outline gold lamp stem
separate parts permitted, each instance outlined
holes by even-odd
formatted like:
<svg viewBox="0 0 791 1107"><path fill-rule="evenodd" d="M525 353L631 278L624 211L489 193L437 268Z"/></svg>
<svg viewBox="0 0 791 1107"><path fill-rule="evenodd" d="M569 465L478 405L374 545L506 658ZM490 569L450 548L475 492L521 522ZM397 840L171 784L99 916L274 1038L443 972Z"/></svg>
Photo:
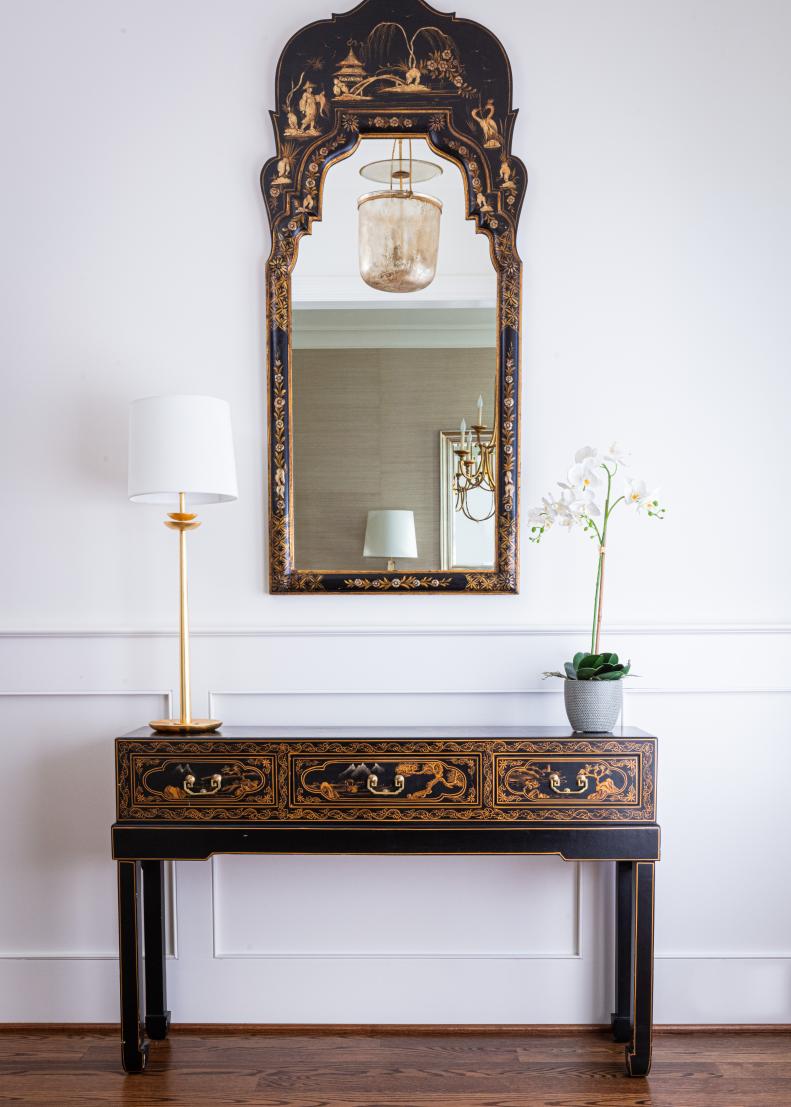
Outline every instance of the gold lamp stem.
<svg viewBox="0 0 791 1107"><path fill-rule="evenodd" d="M187 532L201 525L195 515L186 511L186 494L179 491L179 511L170 513L164 525L179 532L180 656L180 719L153 720L150 724L151 728L160 733L207 733L215 730L222 725L219 720L207 719L193 719L191 709L188 599L187 558L186 538Z"/></svg>
<svg viewBox="0 0 791 1107"><path fill-rule="evenodd" d="M179 531L179 570L180 592L180 691L181 723L188 725L192 723L191 706L190 675L188 599L186 535L188 528L182 527ZM179 496L179 515L186 515L186 495L180 491Z"/></svg>

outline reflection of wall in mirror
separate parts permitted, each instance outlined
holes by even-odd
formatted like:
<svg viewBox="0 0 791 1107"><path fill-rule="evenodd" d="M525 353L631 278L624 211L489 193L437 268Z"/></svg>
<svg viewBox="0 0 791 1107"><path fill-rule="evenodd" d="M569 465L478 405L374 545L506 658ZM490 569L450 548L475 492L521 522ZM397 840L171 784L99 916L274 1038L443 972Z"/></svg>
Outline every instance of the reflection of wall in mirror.
<svg viewBox="0 0 791 1107"><path fill-rule="evenodd" d="M475 521L468 518L456 506L456 496L453 490L453 480L457 465L455 450L460 446L460 435L458 431L449 432L443 431L440 435L440 476L439 483L440 523L440 568L444 570L465 569L490 569L494 567L495 555L495 516L486 519L493 507L493 494L481 488L471 489L467 495L468 508Z"/></svg>
<svg viewBox="0 0 791 1107"><path fill-rule="evenodd" d="M387 563L361 557L367 512L379 508L405 508L414 511L419 557L404 564L405 570L440 569L440 464L439 431L457 426L462 416L470 417L480 392L484 395L486 420L492 420L496 351L492 348L464 349L293 349L293 411L295 558L298 569L356 569L369 572L385 568Z"/></svg>
<svg viewBox="0 0 791 1107"><path fill-rule="evenodd" d="M485 518L492 506L492 493L479 488L471 490L468 494L468 501L471 513L482 521L472 521L460 511L454 509L452 517L453 527L449 563L441 567L450 569L461 568L492 568L494 563L494 536L495 522L494 517Z"/></svg>

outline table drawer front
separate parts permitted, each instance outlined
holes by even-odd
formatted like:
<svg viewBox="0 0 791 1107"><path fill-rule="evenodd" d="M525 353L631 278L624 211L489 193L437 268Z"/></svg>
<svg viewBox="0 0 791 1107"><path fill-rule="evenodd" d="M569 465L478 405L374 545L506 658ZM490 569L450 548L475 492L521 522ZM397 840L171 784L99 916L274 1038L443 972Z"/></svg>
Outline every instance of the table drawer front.
<svg viewBox="0 0 791 1107"><path fill-rule="evenodd" d="M496 805L506 807L578 807L639 808L641 804L641 754L592 757L510 754L495 755Z"/></svg>
<svg viewBox="0 0 791 1107"><path fill-rule="evenodd" d="M480 805L483 755L477 751L469 754L405 756L401 753L385 753L368 748L352 749L330 757L295 753L289 755L289 806L371 808L407 805L425 806Z"/></svg>
<svg viewBox="0 0 791 1107"><path fill-rule="evenodd" d="M169 749L176 743L153 741L151 752L131 751L119 757L118 769L119 789L118 818L169 819L230 819L252 817L274 807L276 800L276 757L271 753L248 752L237 756L233 750L223 750L220 743L200 743L192 740L176 750Z"/></svg>
<svg viewBox="0 0 791 1107"><path fill-rule="evenodd" d="M292 825L343 824L568 824L614 825L655 821L655 739L643 738L471 739L236 739L211 734L203 737L133 739L116 741L118 821L275 823Z"/></svg>

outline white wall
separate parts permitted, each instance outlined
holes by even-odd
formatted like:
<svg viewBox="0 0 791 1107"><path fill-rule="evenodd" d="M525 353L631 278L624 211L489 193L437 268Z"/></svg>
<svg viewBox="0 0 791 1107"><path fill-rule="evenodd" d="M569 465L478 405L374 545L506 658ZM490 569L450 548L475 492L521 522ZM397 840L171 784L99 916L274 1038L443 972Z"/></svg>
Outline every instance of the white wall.
<svg viewBox="0 0 791 1107"><path fill-rule="evenodd" d="M195 699L231 722L562 721L561 698L538 677L585 641L593 552L580 538L554 534L539 550L524 543L519 597L270 597L265 591L263 268L268 236L257 171L270 152L274 62L288 35L331 9L313 0L224 4L183 0L2 0L0 25L2 460L0 699L4 790L0 863L0 1019L105 1020L116 1018L114 894L108 827L113 813L111 736L166 710L165 693L175 685L175 547L157 512L125 502L126 407L131 398L161 391L206 391L232 404L242 491L238 503L209 511L192 547ZM532 178L519 236L525 267L523 506L551 486L577 444L622 439L671 507L666 523L620 524L609 540L608 645L631 657L641 677L628 690L627 720L660 733L660 810L665 850L658 877L657 1018L661 1021L791 1021L791 901L785 861L791 608L787 577L788 292L791 261L787 50L791 10L783 0L603 1L489 0L485 19L506 44L515 70L516 146ZM603 1021L610 1009L610 874L549 861L420 861L402 907L381 930L379 909L347 884L365 876L378 888L405 871L403 861L220 860L176 866L170 999L177 1021ZM448 936L444 920L466 912L470 920ZM459 635L476 671L459 671ZM444 987L414 989L424 974ZM392 986L371 990L370 972Z"/></svg>

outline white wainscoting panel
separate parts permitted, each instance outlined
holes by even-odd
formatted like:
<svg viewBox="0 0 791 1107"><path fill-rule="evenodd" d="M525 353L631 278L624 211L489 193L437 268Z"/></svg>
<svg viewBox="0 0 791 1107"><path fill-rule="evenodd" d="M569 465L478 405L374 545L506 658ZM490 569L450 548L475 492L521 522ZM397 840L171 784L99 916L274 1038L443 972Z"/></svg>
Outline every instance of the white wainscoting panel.
<svg viewBox="0 0 791 1107"><path fill-rule="evenodd" d="M209 692L209 710L231 725L249 725L266 721L268 725L338 726L500 726L519 725L529 718L532 725L562 725L566 722L559 681L540 688L528 690L484 689L442 690L367 688L356 691L350 688L338 689L305 688L291 691L265 690L250 692Z"/></svg>
<svg viewBox="0 0 791 1107"><path fill-rule="evenodd" d="M554 858L389 856L355 857L290 856L265 858L226 857L214 859L214 900L215 956L222 957L469 960L476 959L574 958L579 956L580 867Z"/></svg>
<svg viewBox="0 0 791 1107"><path fill-rule="evenodd" d="M258 858L221 858L217 859L218 881L213 889L210 866L200 862L178 862L180 956L169 975L169 1003L177 1021L222 1022L390 1023L395 1022L596 1022L611 1000L612 953L606 937L612 928L611 883L594 879L598 865L581 866L581 890L577 897L575 882L577 865L564 865L571 882L566 899L558 896L552 909L566 918L562 956L531 943L540 937L524 914L526 908L539 911L547 877L550 890L565 863L541 858L542 870L529 872L528 894L512 881L512 910L516 917L505 924L517 948L513 957L502 950L489 957L498 938L497 912L503 907L504 873L499 873L496 894L474 913L477 920L489 919L469 935L469 948L458 956L434 956L432 947L455 906L440 887L425 917L426 944L417 954L395 957L387 950L377 957L373 942L352 915L348 916L349 931L369 944L366 953L332 957L321 929L329 913L330 934L338 934L345 896L340 889L331 904L319 905L313 916L314 934L303 923L301 949L280 957L260 943L263 936L287 950L286 937L273 933L272 923L261 918L231 919L231 912L245 913L251 904L258 904L261 915L271 907L277 920L291 909L272 902L283 885L262 883L268 874L257 869ZM225 879L227 865L239 866L238 879L262 885L254 891L236 887ZM246 935L259 944L246 956L239 943ZM328 863L347 862L347 870L367 858L327 858ZM281 859L295 862L291 880L298 879L305 858ZM573 922L575 901L580 903L580 927L575 939ZM419 920L408 921L417 946ZM310 889L293 889L299 903ZM219 927L213 937L212 918L215 911ZM526 938L517 945L521 920ZM213 956L212 939L217 939L217 956ZM469 859L457 858L460 868Z"/></svg>
<svg viewBox="0 0 791 1107"><path fill-rule="evenodd" d="M168 696L162 692L113 694L37 695L3 695L0 737L4 775L8 786L3 789L3 848L0 852L0 884L5 890L0 918L0 956L25 958L116 957L117 935L115 922L116 876L111 856L110 827L115 818L114 775L112 736L140 723L141 714L147 717L168 711Z"/></svg>
<svg viewBox="0 0 791 1107"><path fill-rule="evenodd" d="M656 948L659 958L791 958L791 879L778 878L784 843L791 842L791 804L781 781L789 755L789 718L791 695L713 694L674 696L627 693L626 714L661 736L658 760L659 821L662 825L662 860L657 869Z"/></svg>

